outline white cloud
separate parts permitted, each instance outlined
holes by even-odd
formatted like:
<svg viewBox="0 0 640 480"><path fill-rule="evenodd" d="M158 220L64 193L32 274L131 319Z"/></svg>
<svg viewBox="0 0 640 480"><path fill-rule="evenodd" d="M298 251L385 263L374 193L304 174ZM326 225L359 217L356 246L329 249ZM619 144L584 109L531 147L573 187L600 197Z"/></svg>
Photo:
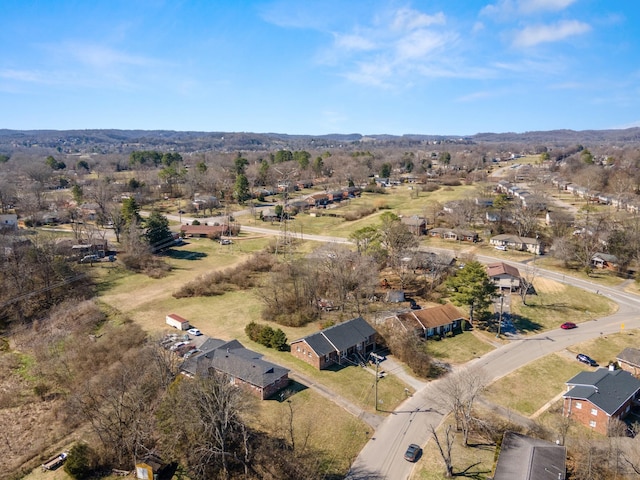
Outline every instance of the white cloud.
<svg viewBox="0 0 640 480"><path fill-rule="evenodd" d="M522 31L518 32L514 39L514 45L520 47L529 47L544 43L559 41L569 37L586 33L590 31L591 27L587 24L576 20L570 21L562 21L552 25L539 25L526 27Z"/></svg>
<svg viewBox="0 0 640 480"><path fill-rule="evenodd" d="M555 12L563 10L567 8L577 0L499 0L495 3L487 5L481 9L480 14L505 20L511 20L514 15L527 15L540 12Z"/></svg>
<svg viewBox="0 0 640 480"><path fill-rule="evenodd" d="M434 25L442 25L446 23L446 20L444 15L441 11L434 15L428 15L413 9L407 8L401 8L395 13L395 17L391 26L395 31L409 31Z"/></svg>
<svg viewBox="0 0 640 480"><path fill-rule="evenodd" d="M427 30L419 30L399 39L396 45L397 58L406 60L423 58L428 56L444 46L453 42L455 37L434 32Z"/></svg>
<svg viewBox="0 0 640 480"><path fill-rule="evenodd" d="M519 9L524 13L531 13L541 11L560 11L565 9L575 2L577 0L520 0Z"/></svg>

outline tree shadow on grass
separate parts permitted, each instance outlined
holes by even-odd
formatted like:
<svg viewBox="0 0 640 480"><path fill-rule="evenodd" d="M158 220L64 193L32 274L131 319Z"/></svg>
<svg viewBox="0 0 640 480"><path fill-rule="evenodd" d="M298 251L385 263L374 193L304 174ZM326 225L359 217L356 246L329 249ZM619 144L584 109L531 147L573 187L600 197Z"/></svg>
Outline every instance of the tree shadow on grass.
<svg viewBox="0 0 640 480"><path fill-rule="evenodd" d="M524 334L532 333L540 331L542 329L542 325L534 321L529 318L524 316L511 314L510 319L516 330L516 332Z"/></svg>
<svg viewBox="0 0 640 480"><path fill-rule="evenodd" d="M197 252L185 250L178 250L170 249L164 254L172 259L181 260L199 260L207 257L207 254L202 252Z"/></svg>
<svg viewBox="0 0 640 480"><path fill-rule="evenodd" d="M484 470L474 469L481 463L479 462L471 465L465 469L458 472L453 472L453 477L462 477L474 479L481 480L485 479L490 472L491 474L491 470Z"/></svg>

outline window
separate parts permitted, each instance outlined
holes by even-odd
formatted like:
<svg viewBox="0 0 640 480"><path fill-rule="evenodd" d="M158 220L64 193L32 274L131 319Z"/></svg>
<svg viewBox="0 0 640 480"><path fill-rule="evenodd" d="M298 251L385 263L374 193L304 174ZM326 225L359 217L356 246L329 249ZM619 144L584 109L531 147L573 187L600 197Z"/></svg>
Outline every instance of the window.
<svg viewBox="0 0 640 480"><path fill-rule="evenodd" d="M599 415L598 414L598 410L594 408L591 409L591 414L595 416Z"/></svg>
<svg viewBox="0 0 640 480"><path fill-rule="evenodd" d="M297 346L297 351L300 352L300 350L301 350L299 346Z"/></svg>
<svg viewBox="0 0 640 480"><path fill-rule="evenodd" d="M597 427L596 426L596 421L591 420L589 423L589 426L593 428Z"/></svg>
<svg viewBox="0 0 640 480"><path fill-rule="evenodd" d="M580 402L576 402L575 404L575 408L577 409L581 409L582 407L582 403Z"/></svg>

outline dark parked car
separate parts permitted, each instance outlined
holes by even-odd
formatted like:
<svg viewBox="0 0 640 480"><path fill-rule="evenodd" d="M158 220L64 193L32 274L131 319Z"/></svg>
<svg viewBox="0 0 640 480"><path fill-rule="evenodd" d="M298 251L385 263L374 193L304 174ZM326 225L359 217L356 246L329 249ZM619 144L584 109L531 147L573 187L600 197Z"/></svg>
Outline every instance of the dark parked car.
<svg viewBox="0 0 640 480"><path fill-rule="evenodd" d="M421 452L421 447L415 444L410 444L407 449L404 455L405 460L409 461L410 462L415 462L418 458Z"/></svg>
<svg viewBox="0 0 640 480"><path fill-rule="evenodd" d="M577 360L588 365L593 366L597 366L597 362L588 356L580 353L576 357Z"/></svg>
<svg viewBox="0 0 640 480"><path fill-rule="evenodd" d="M577 326L575 323L571 322L566 322L562 324L560 328L563 329L573 329L577 327Z"/></svg>

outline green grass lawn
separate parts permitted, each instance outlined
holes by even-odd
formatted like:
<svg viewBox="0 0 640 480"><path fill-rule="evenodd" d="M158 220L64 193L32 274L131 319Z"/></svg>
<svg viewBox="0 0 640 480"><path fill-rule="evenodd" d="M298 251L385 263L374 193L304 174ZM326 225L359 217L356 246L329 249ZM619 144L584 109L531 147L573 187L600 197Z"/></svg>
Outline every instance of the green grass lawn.
<svg viewBox="0 0 640 480"><path fill-rule="evenodd" d="M565 382L581 371L588 370L586 366L570 358L554 353L532 362L491 384L484 395L490 401L516 411L526 416L530 416L543 406L554 397L565 390Z"/></svg>
<svg viewBox="0 0 640 480"><path fill-rule="evenodd" d="M277 433L288 440L288 422L292 415L295 423L294 430L294 437L299 446L308 441L308 446L323 453L319 460L328 467L330 472L345 474L350 465L364 445L373 434L373 429L364 422L356 418L342 408L310 389L303 389L287 399L291 404L274 400L263 401L258 403L259 413L256 423L258 428ZM318 412L322 412L322 417L332 421L318 422Z"/></svg>
<svg viewBox="0 0 640 480"><path fill-rule="evenodd" d="M615 312L617 308L616 304L604 296L593 293L568 285L537 278L534 282L537 294L527 296L527 305L523 304L520 297L516 295L511 295L511 311L514 322L520 333L539 333L545 330L558 328L563 322L570 322L579 323L608 315Z"/></svg>
<svg viewBox="0 0 640 480"><path fill-rule="evenodd" d="M411 190L405 185L387 189L384 194L363 193L361 197L342 202L338 207L324 210L321 213L342 215L347 212L352 212L364 207L373 207L378 208L376 212L361 219L353 221L346 221L342 218L327 216L313 217L305 213L298 214L289 224L290 231L295 233L338 236L346 238L356 230L368 226L380 224L379 216L386 211L392 211L399 215L416 215L429 216L429 209L435 200L441 203L476 195L479 187L466 185L453 187L444 187L434 192L419 192L416 198L416 190ZM238 216L237 221L244 225L280 229L280 224L257 221L249 216Z"/></svg>
<svg viewBox="0 0 640 480"><path fill-rule="evenodd" d="M454 475L463 478L472 478L478 480L489 479L494 467L495 446L484 444L482 440L477 440L470 436L470 444L477 446L466 447L462 446L462 433L457 433L453 444L451 457L453 465ZM412 480L446 480L444 473L445 468L435 440L431 439L424 448L422 456L418 461L411 477ZM438 436L443 438L446 425L453 421L449 417L436 432Z"/></svg>
<svg viewBox="0 0 640 480"><path fill-rule="evenodd" d="M640 347L640 331L636 330L626 330L622 329L619 333L606 335L572 346L568 350L574 354L581 353L585 353L597 361L602 366L606 366L611 362L615 362L616 357L625 347L632 347L636 348Z"/></svg>
<svg viewBox="0 0 640 480"><path fill-rule="evenodd" d="M564 267L563 261L548 256L536 257L536 265L542 268L554 271L584 280L611 287L619 285L625 281L626 279L617 275L615 272L604 269L594 269L588 274L582 269Z"/></svg>
<svg viewBox="0 0 640 480"><path fill-rule="evenodd" d="M483 355L494 349L494 347L469 331L452 337L448 337L441 340L427 340L427 351L434 357L442 361L453 364L461 364Z"/></svg>

